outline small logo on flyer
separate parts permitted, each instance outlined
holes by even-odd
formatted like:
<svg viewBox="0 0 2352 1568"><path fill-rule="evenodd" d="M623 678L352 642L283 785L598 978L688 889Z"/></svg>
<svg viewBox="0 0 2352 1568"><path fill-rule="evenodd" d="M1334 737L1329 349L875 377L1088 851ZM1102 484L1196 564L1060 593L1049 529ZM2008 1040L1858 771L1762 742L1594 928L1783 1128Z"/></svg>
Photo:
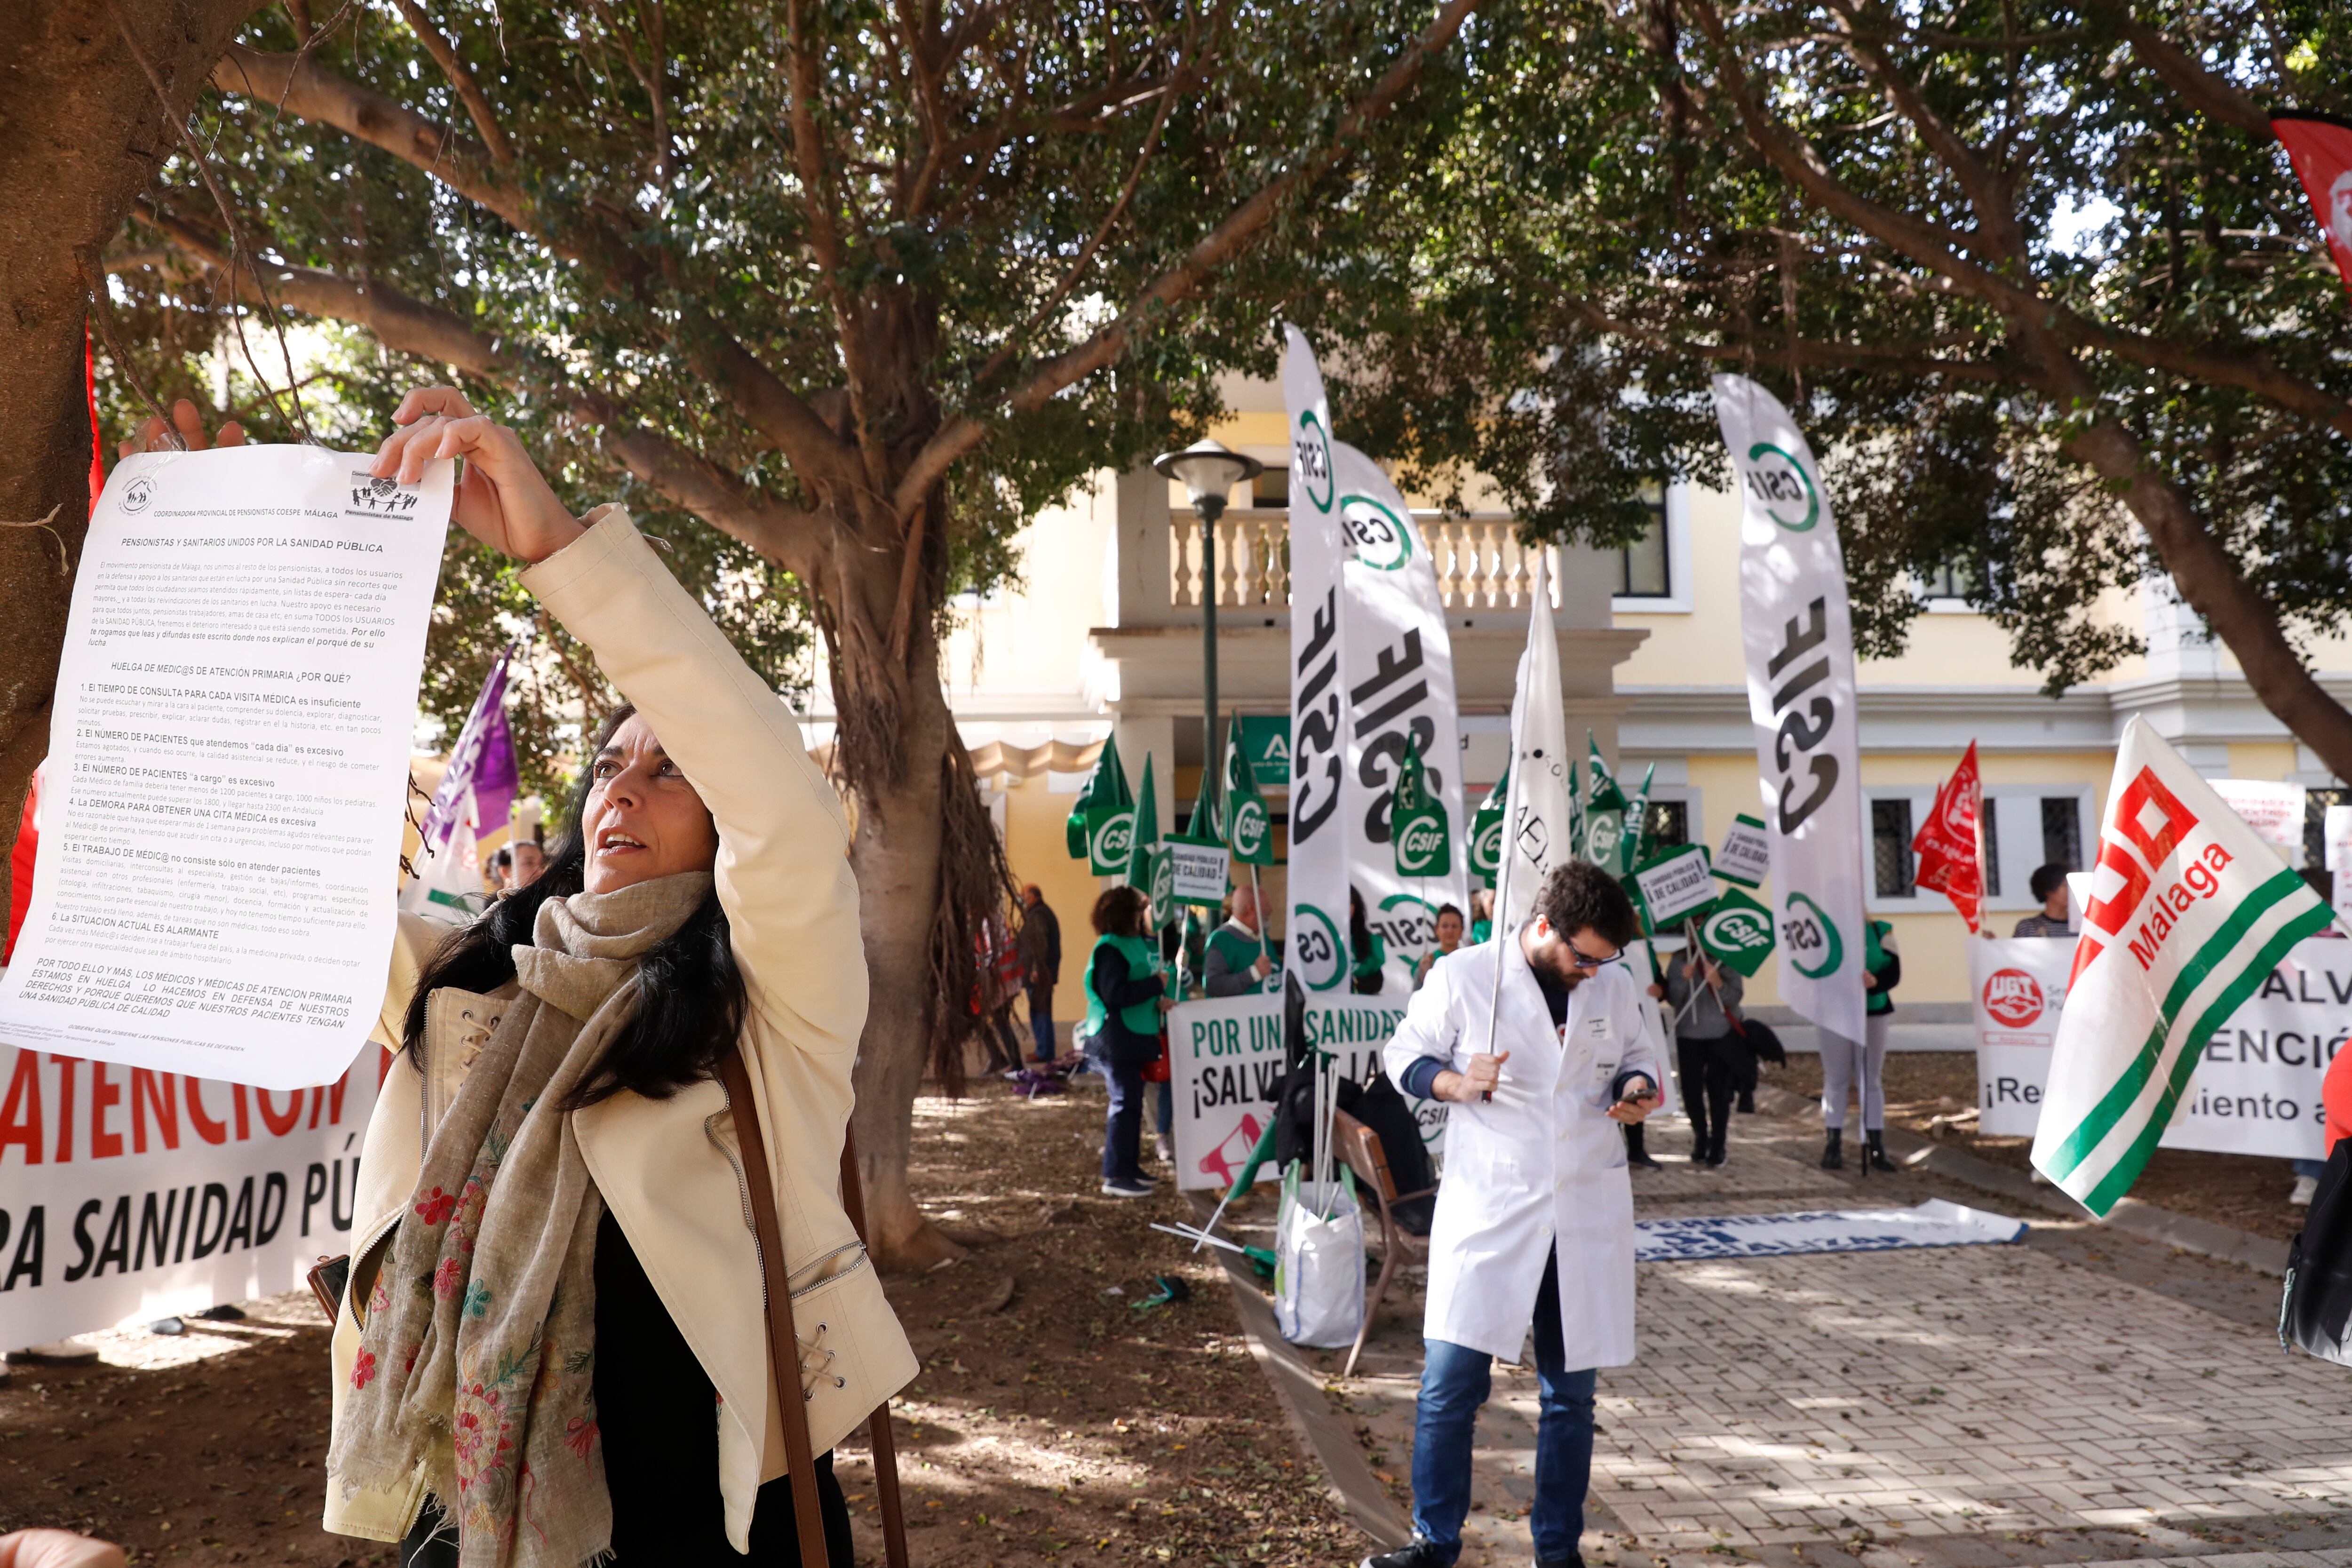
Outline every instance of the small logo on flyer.
<svg viewBox="0 0 2352 1568"><path fill-rule="evenodd" d="M362 470L351 473L352 487L347 514L373 517L400 517L412 513L419 503L421 491L415 487L401 486L392 478L379 478Z"/></svg>
<svg viewBox="0 0 2352 1568"><path fill-rule="evenodd" d="M131 513L137 513L144 510L153 500L155 488L152 478L142 476L135 479L126 487L121 503L122 510Z"/></svg>

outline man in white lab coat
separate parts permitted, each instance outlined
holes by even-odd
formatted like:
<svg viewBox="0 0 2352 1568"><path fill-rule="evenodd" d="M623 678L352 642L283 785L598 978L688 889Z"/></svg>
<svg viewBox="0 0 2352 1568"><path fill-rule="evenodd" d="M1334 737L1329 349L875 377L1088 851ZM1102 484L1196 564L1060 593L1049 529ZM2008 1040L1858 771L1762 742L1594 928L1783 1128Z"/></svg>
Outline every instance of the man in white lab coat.
<svg viewBox="0 0 2352 1568"><path fill-rule="evenodd" d="M1524 926L1439 961L1383 1053L1389 1076L1408 1095L1450 1101L1444 1167L1430 1243L1425 1342L1412 1468L1415 1540L1404 1549L1367 1558L1363 1568L1451 1568L1469 1502L1473 1422L1488 1394L1492 1358L1517 1361L1532 1323L1541 1398L1532 1530L1541 1568L1577 1563L1591 1462L1596 1369L1633 1360L1634 1228L1622 1124L1638 1123L1655 1107L1662 1071L1642 1030L1643 987L1616 958L1639 931L1630 900L1599 867L1573 861L1550 872Z"/></svg>

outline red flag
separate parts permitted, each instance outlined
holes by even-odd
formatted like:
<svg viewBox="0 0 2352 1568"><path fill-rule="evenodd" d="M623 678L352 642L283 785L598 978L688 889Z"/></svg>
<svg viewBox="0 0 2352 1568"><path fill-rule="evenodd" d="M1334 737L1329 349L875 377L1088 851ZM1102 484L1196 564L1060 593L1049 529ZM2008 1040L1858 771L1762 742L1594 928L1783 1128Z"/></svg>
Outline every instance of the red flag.
<svg viewBox="0 0 2352 1568"><path fill-rule="evenodd" d="M105 484L106 471L102 460L102 446L95 383L94 351L91 341L89 323L85 320L85 369L86 395L92 442L90 467L89 479L90 510L94 512Z"/></svg>
<svg viewBox="0 0 2352 1568"><path fill-rule="evenodd" d="M2352 289L2352 123L2326 115L2297 112L2273 115L2271 122L2312 203L2329 249L2347 289Z"/></svg>
<svg viewBox="0 0 2352 1568"><path fill-rule="evenodd" d="M1982 787L1975 742L1971 742L1956 772L1940 786L1928 816L1916 835L1911 847L1919 858L1915 881L1917 887L1941 892L1952 902L1973 933L1979 930L1984 879L1981 859Z"/></svg>
<svg viewBox="0 0 2352 1568"><path fill-rule="evenodd" d="M5 942L0 942L0 966L9 962L29 908L36 864L41 773L37 769L26 796L18 831L11 851L11 893L6 916Z"/></svg>

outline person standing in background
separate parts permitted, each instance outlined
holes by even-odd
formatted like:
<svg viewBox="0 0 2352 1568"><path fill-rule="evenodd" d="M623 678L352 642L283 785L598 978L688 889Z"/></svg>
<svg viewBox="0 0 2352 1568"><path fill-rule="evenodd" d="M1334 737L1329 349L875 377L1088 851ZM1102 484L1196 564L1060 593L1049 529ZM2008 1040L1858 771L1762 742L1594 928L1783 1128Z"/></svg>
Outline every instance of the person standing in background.
<svg viewBox="0 0 2352 1568"><path fill-rule="evenodd" d="M1467 940L1475 946L1491 940L1494 891L1487 889L1477 889L1470 894L1470 926Z"/></svg>
<svg viewBox="0 0 2352 1568"><path fill-rule="evenodd" d="M1254 889L1245 887L1236 889L1230 897L1231 915L1208 938L1203 977L1204 993L1211 998L1253 994L1265 990L1274 964L1263 936L1262 919Z"/></svg>
<svg viewBox="0 0 2352 1568"><path fill-rule="evenodd" d="M1145 1068L1159 1056L1161 1014L1173 1004L1167 995L1168 972L1148 930L1148 906L1144 894L1131 887L1112 887L1097 897L1091 920L1097 935L1084 984L1088 999L1087 1033L1098 1044L1109 1092L1102 1163L1102 1193L1118 1197L1149 1196L1154 1189L1140 1170L1140 1148Z"/></svg>
<svg viewBox="0 0 2352 1568"><path fill-rule="evenodd" d="M1386 956L1384 940L1370 927L1364 901L1360 891L1350 888L1349 948L1350 952L1349 989L1352 994L1380 994L1383 989Z"/></svg>
<svg viewBox="0 0 2352 1568"><path fill-rule="evenodd" d="M1465 934L1465 921L1461 910L1449 902L1439 907L1435 916L1436 947L1418 959L1413 972L1412 987L1417 992L1425 984L1428 973L1438 959L1452 953L1461 946Z"/></svg>
<svg viewBox="0 0 2352 1568"><path fill-rule="evenodd" d="M521 839L500 852L501 863L509 869L506 887L510 890L525 888L536 881L546 868L545 852L536 839Z"/></svg>
<svg viewBox="0 0 2352 1568"><path fill-rule="evenodd" d="M2013 938L2072 938L2077 934L2071 923L2066 879L2068 868L2056 864L2046 864L2034 870L2030 880L2031 894L2043 905L2040 912L2019 919L2012 930Z"/></svg>
<svg viewBox="0 0 2352 1568"><path fill-rule="evenodd" d="M1719 1168L1725 1161L1736 1074L1732 1051L1743 1048L1733 1027L1745 984L1741 975L1715 963L1702 951L1686 950L1674 954L1664 974L1665 999L1673 1012L1684 1107L1693 1129L1692 1163Z"/></svg>
<svg viewBox="0 0 2352 1568"><path fill-rule="evenodd" d="M1890 994L1901 979L1901 963L1889 921L1873 921L1866 922L1864 984L1866 994L1865 1038L1855 1042L1825 1028L1819 1030L1823 1074L1822 1110L1826 1136L1821 1168L1832 1170L1843 1169L1842 1137L1849 1097L1858 1079L1868 1168L1891 1173L1895 1168L1884 1150L1884 1064L1894 1007Z"/></svg>
<svg viewBox="0 0 2352 1568"><path fill-rule="evenodd" d="M496 851L482 869L486 890L489 897L494 899L511 889L516 885L511 879L511 850L506 847Z"/></svg>
<svg viewBox="0 0 2352 1568"><path fill-rule="evenodd" d="M1020 941L1025 969L1025 986L1035 1061L1047 1062L1057 1057L1057 1043L1053 1007L1053 994L1063 960L1058 917L1044 899L1041 889L1032 882L1022 889L1023 916Z"/></svg>

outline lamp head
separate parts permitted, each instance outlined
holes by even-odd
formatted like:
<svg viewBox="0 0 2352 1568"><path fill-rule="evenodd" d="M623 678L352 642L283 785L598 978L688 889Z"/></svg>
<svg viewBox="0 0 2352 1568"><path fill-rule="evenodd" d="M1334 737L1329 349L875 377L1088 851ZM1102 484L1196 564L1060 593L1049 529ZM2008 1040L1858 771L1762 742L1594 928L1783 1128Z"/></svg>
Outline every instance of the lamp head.
<svg viewBox="0 0 2352 1568"><path fill-rule="evenodd" d="M1263 472L1265 465L1258 459L1231 450L1213 439L1204 439L1180 452L1164 454L1153 461L1154 469L1184 484L1190 502L1196 511L1213 519L1224 510L1231 488Z"/></svg>

